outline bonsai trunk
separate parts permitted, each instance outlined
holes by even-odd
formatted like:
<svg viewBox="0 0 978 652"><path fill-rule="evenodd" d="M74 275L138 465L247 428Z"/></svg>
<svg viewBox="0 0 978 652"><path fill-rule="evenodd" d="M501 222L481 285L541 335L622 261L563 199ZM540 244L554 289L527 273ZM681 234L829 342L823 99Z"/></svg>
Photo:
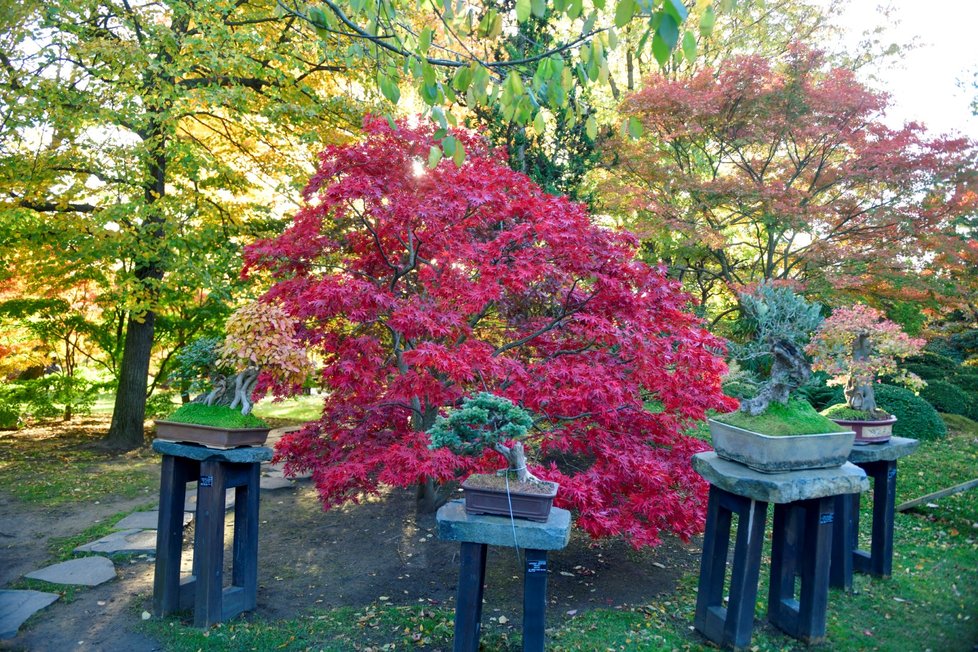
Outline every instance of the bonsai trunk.
<svg viewBox="0 0 978 652"><path fill-rule="evenodd" d="M872 379L869 383L859 379L851 373L844 387L844 394L848 406L853 409L871 412L877 409ZM868 359L871 347L869 337L865 334L859 334L853 344L853 359L858 362Z"/></svg>
<svg viewBox="0 0 978 652"><path fill-rule="evenodd" d="M511 449L501 444L495 444L494 449L506 458L510 470L516 473L518 482L527 482L538 483L542 482L541 480L528 471L525 451L522 442L515 442Z"/></svg>
<svg viewBox="0 0 978 652"><path fill-rule="evenodd" d="M810 376L810 369L807 361L799 348L787 340L779 340L772 345L773 360L770 378L763 386L756 397L741 401L741 411L753 416L763 413L773 401L786 405L791 391L806 382Z"/></svg>

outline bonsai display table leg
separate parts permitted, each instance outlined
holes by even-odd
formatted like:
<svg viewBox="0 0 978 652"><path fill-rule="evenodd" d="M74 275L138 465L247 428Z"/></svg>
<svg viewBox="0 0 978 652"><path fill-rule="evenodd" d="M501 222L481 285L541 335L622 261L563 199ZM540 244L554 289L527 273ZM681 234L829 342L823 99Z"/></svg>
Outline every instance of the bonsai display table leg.
<svg viewBox="0 0 978 652"><path fill-rule="evenodd" d="M897 460L882 460L878 461L856 463L872 480L872 490L873 506L870 545L869 551L858 549L858 538L860 519L860 495L837 497L836 507L839 512L838 526L841 531L834 536L831 585L837 588L851 589L853 571L880 577L889 577L892 573L894 522L897 470Z"/></svg>
<svg viewBox="0 0 978 652"><path fill-rule="evenodd" d="M825 638L835 496L775 505L771 560L771 574L768 607L768 621L792 636L809 643L817 642ZM796 575L800 578L799 597L795 598Z"/></svg>
<svg viewBox="0 0 978 652"><path fill-rule="evenodd" d="M767 508L767 503L740 496L711 485L709 499L694 623L695 628L714 643L740 648L746 647L751 639ZM733 514L738 516L728 607L722 605Z"/></svg>
<svg viewBox="0 0 978 652"><path fill-rule="evenodd" d="M209 450L180 444L167 444L167 448L188 449L189 457L167 454L163 455L154 588L154 613L159 617L193 606L195 627L207 627L231 618L244 611L255 609L257 602L257 560L260 460L271 458L271 450L262 448L253 452ZM187 482L198 481L198 489L193 557L193 575L180 580L183 528L183 514ZM230 586L224 587L224 538L226 489L235 488L234 523L232 549L232 576ZM228 459L248 459L253 457L255 461L235 462Z"/></svg>
<svg viewBox="0 0 978 652"><path fill-rule="evenodd" d="M479 543L461 542L460 567L456 603L454 638L454 652L478 652L481 633L481 622L487 553L488 545ZM523 648L524 652L544 652L547 570L547 550L524 549Z"/></svg>

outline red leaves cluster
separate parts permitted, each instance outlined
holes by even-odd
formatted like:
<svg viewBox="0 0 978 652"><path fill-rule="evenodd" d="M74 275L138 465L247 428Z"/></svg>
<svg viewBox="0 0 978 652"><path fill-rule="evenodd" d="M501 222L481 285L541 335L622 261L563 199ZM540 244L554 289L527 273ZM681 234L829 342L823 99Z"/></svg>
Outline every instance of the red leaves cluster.
<svg viewBox="0 0 978 652"><path fill-rule="evenodd" d="M402 486L455 479L473 470L499 467L495 452L473 461L442 450L430 451L425 433L439 410L473 391L488 390L506 396L543 418L532 444L543 465L533 473L561 484L558 504L579 510L579 525L593 536L623 534L636 546L656 543L663 528L687 537L701 526L705 485L691 472L689 457L705 445L680 433L691 420L702 419L707 408L732 409L720 390L722 342L705 331L686 309L689 300L663 272L634 260L635 241L630 235L594 226L583 206L546 194L528 178L505 167L502 153L489 150L476 134L457 133L469 156L461 168L446 159L431 171L423 164L436 135L428 127L390 126L383 119L368 122L363 143L327 148L305 194L308 202L283 236L256 244L247 251L247 266L269 271L276 281L267 294L306 326L298 335L324 358L323 384L330 390L320 422L284 440L279 451L291 469L311 469L326 508L375 490L379 482ZM662 405L657 414L644 409L649 399Z"/></svg>

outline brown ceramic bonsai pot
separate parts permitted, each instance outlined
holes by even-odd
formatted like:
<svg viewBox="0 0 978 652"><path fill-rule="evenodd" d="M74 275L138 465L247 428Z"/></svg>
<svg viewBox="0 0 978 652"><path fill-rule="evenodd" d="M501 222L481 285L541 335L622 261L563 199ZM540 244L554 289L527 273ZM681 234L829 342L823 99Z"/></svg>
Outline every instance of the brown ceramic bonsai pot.
<svg viewBox="0 0 978 652"><path fill-rule="evenodd" d="M892 425L897 421L896 417L891 415L890 419L884 420L867 420L861 421L837 419L831 419L836 423L840 425L851 429L856 433L854 445L862 445L876 443L883 443L890 440L892 435Z"/></svg>
<svg viewBox="0 0 978 652"><path fill-rule="evenodd" d="M219 449L229 449L244 446L259 446L264 444L271 428L243 428L233 429L211 426L161 420L155 421L157 432L157 438L167 441L200 444L207 447Z"/></svg>
<svg viewBox="0 0 978 652"><path fill-rule="evenodd" d="M465 510L467 514L495 515L542 522L547 522L559 484L553 482L535 483L520 483L509 479L508 493L505 483L505 477L485 474L474 474L462 483L465 502Z"/></svg>

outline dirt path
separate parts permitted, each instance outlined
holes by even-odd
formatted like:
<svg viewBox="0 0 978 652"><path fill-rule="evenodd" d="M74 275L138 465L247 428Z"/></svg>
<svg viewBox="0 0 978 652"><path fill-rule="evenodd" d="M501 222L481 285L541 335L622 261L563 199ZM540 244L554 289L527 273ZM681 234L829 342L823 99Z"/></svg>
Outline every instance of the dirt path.
<svg viewBox="0 0 978 652"><path fill-rule="evenodd" d="M393 489L380 498L323 513L310 481L300 481L292 488L263 492L261 506L258 609L243 617L271 620L292 617L312 609L375 604L454 604L458 545L436 540L434 516L415 516L411 492ZM572 612L598 607L648 603L658 593L672 591L678 578L697 564L698 545L668 539L656 550L637 553L618 540L595 545L576 531L568 548L551 554L548 623L555 624ZM57 602L30 619L15 639L0 642L0 649L49 650L156 650L160 645L139 632L142 611L151 609L153 565L151 559L117 559L118 579L93 589L80 590L72 603ZM49 510L26 506L0 491L0 585L5 586L27 572L50 563L49 538L76 534L98 520L145 503L145 498L126 501L107 499L96 504L77 504ZM488 616L506 615L515 630L521 625L521 568L513 549L490 548L486 595Z"/></svg>

